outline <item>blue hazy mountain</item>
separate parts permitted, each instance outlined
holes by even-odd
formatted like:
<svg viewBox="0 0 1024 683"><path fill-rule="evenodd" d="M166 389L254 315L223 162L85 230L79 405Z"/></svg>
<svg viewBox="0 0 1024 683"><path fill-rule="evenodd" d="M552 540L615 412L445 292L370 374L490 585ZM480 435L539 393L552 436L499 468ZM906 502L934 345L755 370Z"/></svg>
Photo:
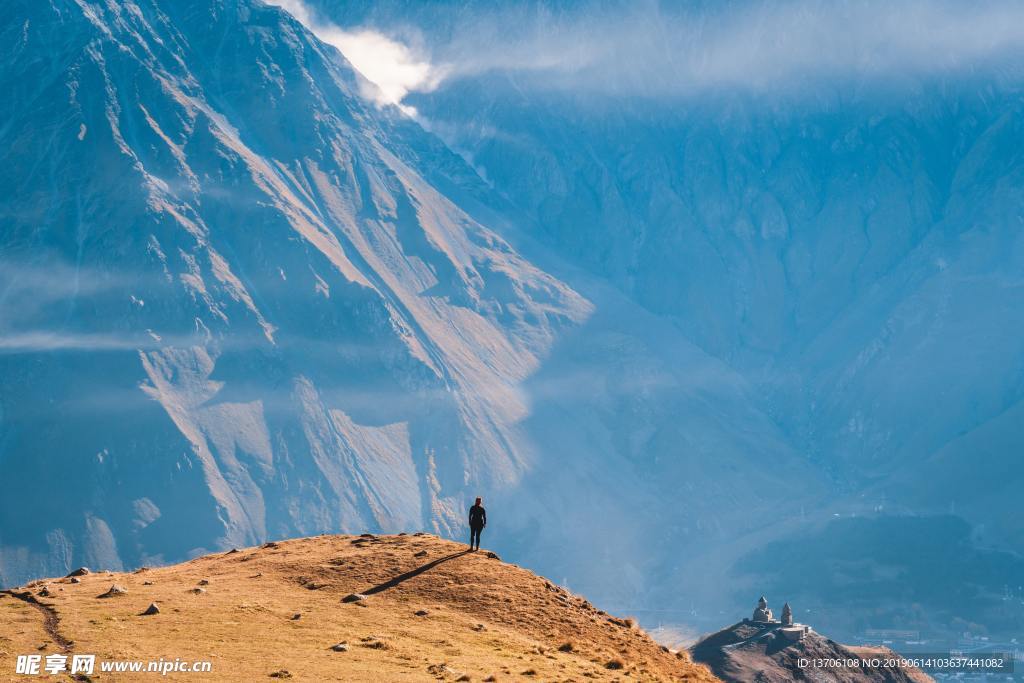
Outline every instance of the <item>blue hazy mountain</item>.
<svg viewBox="0 0 1024 683"><path fill-rule="evenodd" d="M742 377L754 391L754 406L771 417L786 443L828 480L829 502L811 511L790 497L801 481L777 489L773 518L793 525L765 550L771 531L732 544L733 555L690 568L683 551L661 565L661 578L688 595L671 606L705 605L700 576L730 570L745 591L781 590L824 612L834 632L851 635L866 627L902 624L927 630L1019 632L1024 530L1015 509L1022 485L1024 342L1021 134L1023 123L1019 41L1005 50L973 53L976 37L997 45L999 28L982 24L1009 6L987 2L977 14L957 19L957 8L939 3L831 7L823 3L519 3L485 8L469 3L339 3L326 0L309 4L340 25L374 29L416 46L448 75L402 100L500 195L526 215L530 237L588 275L599 278ZM954 38L944 52L920 48L911 29L945 24ZM687 494L667 490L651 505L672 505ZM714 468L713 458L692 463L694 469ZM728 545L709 538L707 553Z"/></svg>
<svg viewBox="0 0 1024 683"><path fill-rule="evenodd" d="M164 562L271 538L325 532L427 528L458 537L472 496L484 495L493 511L488 543L610 601L635 604L670 586L647 578L718 542L762 528L782 490L813 508L825 498L824 480L785 439L742 376L613 287L528 237L530 217L491 189L462 158L393 107L378 108L359 95L366 84L342 57L278 8L244 0L153 2L115 4L19 2L4 14L2 168L0 459L0 583L8 585L82 565L112 569Z"/></svg>
<svg viewBox="0 0 1024 683"><path fill-rule="evenodd" d="M405 97L417 117L366 100L363 76L284 11L253 0L142 0L117 4L22 0L2 16L0 154L0 585L87 565L116 568L173 560L275 537L325 532L426 528L459 537L471 497L484 494L492 515L484 544L644 620L717 627L764 590L819 612L813 624L843 637L865 627L959 628L957 619L1000 633L1018 633L1023 540L1018 508L1024 383L1021 110L1019 81L1009 66L881 81L804 75L801 88L673 87L671 79L613 69L606 60L568 74L500 59L459 71L470 48L460 37L494 38L492 11L568 23L617 17L625 4L320 3L316 9L337 23L413 40L454 69L434 88ZM513 36L487 54L534 55L538 43L500 15ZM666 29L653 44L660 51L683 35Z"/></svg>

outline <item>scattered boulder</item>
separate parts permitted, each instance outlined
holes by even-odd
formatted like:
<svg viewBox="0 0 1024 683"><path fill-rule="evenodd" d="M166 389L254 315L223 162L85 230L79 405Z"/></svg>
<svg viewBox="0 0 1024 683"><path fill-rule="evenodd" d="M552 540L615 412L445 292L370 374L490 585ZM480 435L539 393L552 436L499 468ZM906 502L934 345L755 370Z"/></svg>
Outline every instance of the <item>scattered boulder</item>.
<svg viewBox="0 0 1024 683"><path fill-rule="evenodd" d="M146 586L150 586L154 585L154 582L150 581L144 581L142 585Z"/></svg>
<svg viewBox="0 0 1024 683"><path fill-rule="evenodd" d="M236 554L240 552L238 548L233 548L228 551L224 554L230 555L231 554Z"/></svg>
<svg viewBox="0 0 1024 683"><path fill-rule="evenodd" d="M292 674L288 670L282 669L269 674L269 677L274 678L284 679L291 678Z"/></svg>
<svg viewBox="0 0 1024 683"><path fill-rule="evenodd" d="M367 599L366 595L355 593L344 596L341 601L343 603L355 603L360 602Z"/></svg>
<svg viewBox="0 0 1024 683"><path fill-rule="evenodd" d="M155 602L153 602L140 614L146 616L159 614L160 610L158 606Z"/></svg>
<svg viewBox="0 0 1024 683"><path fill-rule="evenodd" d="M201 579L198 583L199 586L206 586L210 584L209 580L207 579Z"/></svg>
<svg viewBox="0 0 1024 683"><path fill-rule="evenodd" d="M500 560L500 557L495 553L491 551L487 551L485 554L486 558Z"/></svg>
<svg viewBox="0 0 1024 683"><path fill-rule="evenodd" d="M612 659L605 664L605 668L611 670L620 670L624 668L623 664L620 660L616 659Z"/></svg>
<svg viewBox="0 0 1024 683"><path fill-rule="evenodd" d="M453 677L458 681L469 680L468 675L449 666L445 663L433 664L427 667L428 672L436 678L443 680Z"/></svg>
<svg viewBox="0 0 1024 683"><path fill-rule="evenodd" d="M127 589L120 585L115 583L110 588L108 591L97 597L102 598L111 598L120 596L128 593Z"/></svg>
<svg viewBox="0 0 1024 683"><path fill-rule="evenodd" d="M279 544L275 542L268 542L260 546L264 549L269 549L278 548Z"/></svg>
<svg viewBox="0 0 1024 683"><path fill-rule="evenodd" d="M38 592L38 596L43 597L49 597L51 594L51 592L48 585L46 585Z"/></svg>
<svg viewBox="0 0 1024 683"><path fill-rule="evenodd" d="M421 609L414 612L415 617L416 616L426 616L430 613L425 609Z"/></svg>
<svg viewBox="0 0 1024 683"><path fill-rule="evenodd" d="M360 538L372 539L376 539L377 537L373 534L367 533L363 533L365 534L360 534Z"/></svg>
<svg viewBox="0 0 1024 683"><path fill-rule="evenodd" d="M191 588L189 592L197 595L204 594L207 592L205 588L200 587Z"/></svg>
<svg viewBox="0 0 1024 683"><path fill-rule="evenodd" d="M77 584L81 583L81 579L77 577L71 577L70 579L70 583L73 584Z"/></svg>
<svg viewBox="0 0 1024 683"><path fill-rule="evenodd" d="M609 616L608 620L610 623L623 628L630 629L635 629L639 626L635 619L631 618L622 619Z"/></svg>
<svg viewBox="0 0 1024 683"><path fill-rule="evenodd" d="M349 648L346 642L340 642L330 647L330 649L336 652L347 652Z"/></svg>
<svg viewBox="0 0 1024 683"><path fill-rule="evenodd" d="M566 642L561 645L557 648L561 652L568 653L574 651L574 645L570 642Z"/></svg>
<svg viewBox="0 0 1024 683"><path fill-rule="evenodd" d="M301 614L299 613L295 613L290 619L294 621L297 620L301 619Z"/></svg>
<svg viewBox="0 0 1024 683"><path fill-rule="evenodd" d="M83 566L73 571L67 575L67 578L84 576L90 574L91 570L88 568Z"/></svg>
<svg viewBox="0 0 1024 683"><path fill-rule="evenodd" d="M487 630L485 625L479 623L472 627L472 630L479 632L485 631Z"/></svg>
<svg viewBox="0 0 1024 683"><path fill-rule="evenodd" d="M427 552L426 550L421 550L421 551L414 553L414 557L420 558L422 557L426 557L428 553Z"/></svg>

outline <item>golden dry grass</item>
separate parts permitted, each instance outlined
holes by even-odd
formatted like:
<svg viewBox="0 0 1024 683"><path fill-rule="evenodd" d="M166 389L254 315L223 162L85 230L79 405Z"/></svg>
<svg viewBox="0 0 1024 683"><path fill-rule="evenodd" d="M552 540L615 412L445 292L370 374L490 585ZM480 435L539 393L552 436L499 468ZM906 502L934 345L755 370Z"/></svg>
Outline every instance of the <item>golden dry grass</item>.
<svg viewBox="0 0 1024 683"><path fill-rule="evenodd" d="M199 558L179 565L123 574L95 573L75 584L64 578L29 585L35 596L48 584L48 596L37 599L57 612L59 635L73 642L72 652L97 655L99 660L211 660L212 674L96 674L91 680L248 681L433 681L437 680L630 681L716 681L705 668L660 647L635 626L594 609L584 600L523 569L488 556L486 552L465 553L466 546L425 534L374 537L322 536ZM43 627L43 611L8 594L0 600L0 678L47 680L47 676L13 677L15 654L61 652ZM107 599L98 598L115 582L127 589L127 594ZM341 600L351 593L370 593L365 600L347 604ZM160 615L139 615L152 601L160 605ZM330 647L344 641L348 651L336 652ZM204 593L192 593L205 580Z"/></svg>

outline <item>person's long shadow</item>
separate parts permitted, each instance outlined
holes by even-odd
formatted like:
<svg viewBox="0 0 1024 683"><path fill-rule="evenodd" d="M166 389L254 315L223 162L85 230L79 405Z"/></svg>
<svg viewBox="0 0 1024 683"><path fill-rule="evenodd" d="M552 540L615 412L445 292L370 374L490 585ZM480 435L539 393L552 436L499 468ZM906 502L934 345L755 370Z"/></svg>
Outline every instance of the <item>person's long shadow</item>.
<svg viewBox="0 0 1024 683"><path fill-rule="evenodd" d="M399 575L387 581L362 592L363 595L372 595L392 588L433 568L443 563L472 552L468 549L463 551L439 558L414 569Z"/></svg>

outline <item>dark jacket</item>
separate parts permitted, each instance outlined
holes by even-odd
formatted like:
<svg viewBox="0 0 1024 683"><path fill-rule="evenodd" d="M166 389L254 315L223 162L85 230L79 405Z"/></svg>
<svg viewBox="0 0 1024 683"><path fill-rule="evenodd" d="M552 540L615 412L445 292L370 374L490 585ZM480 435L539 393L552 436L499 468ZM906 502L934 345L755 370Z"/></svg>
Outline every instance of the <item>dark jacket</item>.
<svg viewBox="0 0 1024 683"><path fill-rule="evenodd" d="M482 528L486 526L486 511L482 506L474 504L470 509L469 514L469 524L471 528Z"/></svg>

